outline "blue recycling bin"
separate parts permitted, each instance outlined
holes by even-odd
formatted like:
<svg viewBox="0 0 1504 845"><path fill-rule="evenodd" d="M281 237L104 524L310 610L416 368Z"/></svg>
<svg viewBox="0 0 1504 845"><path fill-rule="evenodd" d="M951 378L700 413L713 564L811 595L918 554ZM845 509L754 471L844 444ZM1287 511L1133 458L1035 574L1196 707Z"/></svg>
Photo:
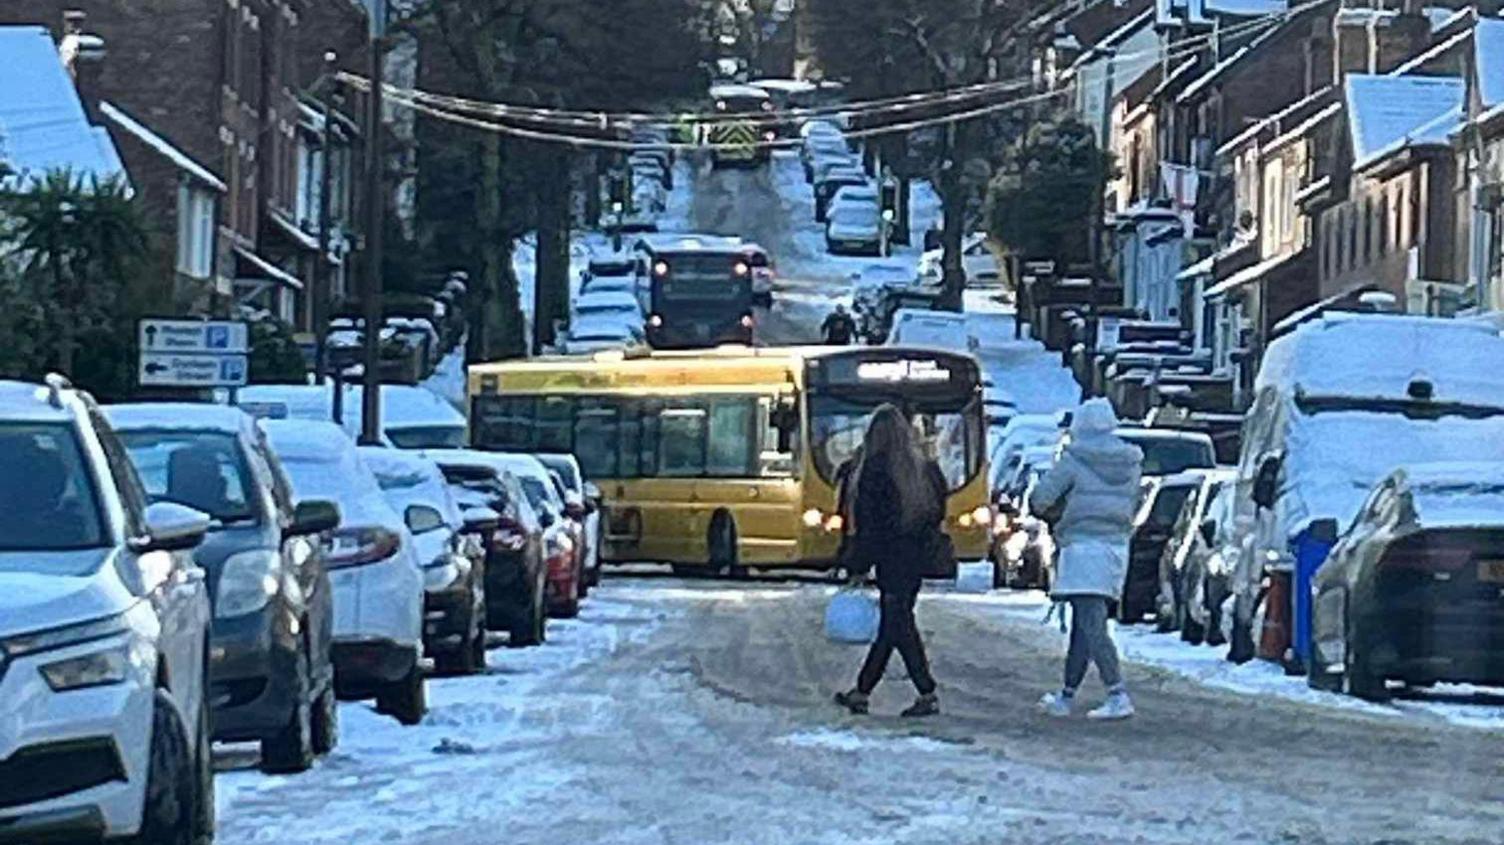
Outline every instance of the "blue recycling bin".
<svg viewBox="0 0 1504 845"><path fill-rule="evenodd" d="M1294 538L1291 544L1295 563L1294 582L1292 591L1293 613L1293 627L1292 646L1295 655L1302 667L1309 667L1313 648L1312 613L1312 584L1315 575L1328 557L1334 545L1334 540L1314 536L1311 529L1307 528Z"/></svg>

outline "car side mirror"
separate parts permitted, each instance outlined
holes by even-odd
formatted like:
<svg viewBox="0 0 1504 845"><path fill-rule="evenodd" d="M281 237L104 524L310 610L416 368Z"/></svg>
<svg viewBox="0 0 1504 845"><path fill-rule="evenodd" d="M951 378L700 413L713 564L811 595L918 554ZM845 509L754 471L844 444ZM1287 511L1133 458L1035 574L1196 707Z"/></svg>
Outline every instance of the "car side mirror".
<svg viewBox="0 0 1504 845"><path fill-rule="evenodd" d="M555 516L551 511L543 510L538 513L539 521L542 527L547 528L552 526L557 521Z"/></svg>
<svg viewBox="0 0 1504 845"><path fill-rule="evenodd" d="M1253 501L1260 509L1272 509L1277 499L1279 474L1281 469L1282 459L1277 455L1268 455L1261 460L1255 476L1252 494Z"/></svg>
<svg viewBox="0 0 1504 845"><path fill-rule="evenodd" d="M1205 544L1209 546L1214 544L1217 530L1217 524L1215 520L1209 518L1204 520L1200 523L1199 530L1202 538Z"/></svg>
<svg viewBox="0 0 1504 845"><path fill-rule="evenodd" d="M285 533L288 537L313 535L333 530L339 526L341 519L341 514L337 505L333 502L321 500L308 500L297 504L293 512L292 520Z"/></svg>
<svg viewBox="0 0 1504 845"><path fill-rule="evenodd" d="M444 527L445 523L443 516L438 510L427 505L415 504L409 506L406 510L404 516L407 527L413 535L421 535Z"/></svg>
<svg viewBox="0 0 1504 845"><path fill-rule="evenodd" d="M587 501L592 502L599 502L603 497L603 493L597 484L587 480L583 485L582 490L583 494Z"/></svg>
<svg viewBox="0 0 1504 845"><path fill-rule="evenodd" d="M164 501L149 505L144 513L145 534L131 542L131 546L137 553L181 551L194 548L201 544L211 525L211 518L201 511L177 503Z"/></svg>
<svg viewBox="0 0 1504 845"><path fill-rule="evenodd" d="M583 501L570 501L565 504L564 512L566 516L575 520L582 520L589 513Z"/></svg>
<svg viewBox="0 0 1504 845"><path fill-rule="evenodd" d="M466 508L463 512L464 526L464 533L488 534L496 530L499 526L501 517L498 512L488 507Z"/></svg>

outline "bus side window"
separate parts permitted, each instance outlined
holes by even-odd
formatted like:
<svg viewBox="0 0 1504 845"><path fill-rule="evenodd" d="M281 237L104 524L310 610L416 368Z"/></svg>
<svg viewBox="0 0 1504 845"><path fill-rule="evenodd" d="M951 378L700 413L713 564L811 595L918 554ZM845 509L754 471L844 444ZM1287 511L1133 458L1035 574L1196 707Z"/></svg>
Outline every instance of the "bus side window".
<svg viewBox="0 0 1504 845"><path fill-rule="evenodd" d="M756 426L755 400L749 398L713 399L711 406L705 473L710 476L737 478L753 477L757 475L757 462L760 446L760 439Z"/></svg>
<svg viewBox="0 0 1504 845"><path fill-rule="evenodd" d="M572 432L572 422L574 411L572 398L552 396L538 400L534 432L538 451L569 453L573 451Z"/></svg>
<svg viewBox="0 0 1504 845"><path fill-rule="evenodd" d="M658 452L660 420L659 416L663 409L661 403L644 399L639 405L640 434L638 445L639 465L638 469L640 477L654 477L658 476L659 458Z"/></svg>
<svg viewBox="0 0 1504 845"><path fill-rule="evenodd" d="M601 404L600 400L582 399L579 403L573 431L574 452L586 476L592 478L622 478L619 459L621 451L619 447L620 419L616 409Z"/></svg>
<svg viewBox="0 0 1504 845"><path fill-rule="evenodd" d="M702 477L706 471L708 415L703 408L674 408L663 410L658 419L659 449L658 475L662 477Z"/></svg>

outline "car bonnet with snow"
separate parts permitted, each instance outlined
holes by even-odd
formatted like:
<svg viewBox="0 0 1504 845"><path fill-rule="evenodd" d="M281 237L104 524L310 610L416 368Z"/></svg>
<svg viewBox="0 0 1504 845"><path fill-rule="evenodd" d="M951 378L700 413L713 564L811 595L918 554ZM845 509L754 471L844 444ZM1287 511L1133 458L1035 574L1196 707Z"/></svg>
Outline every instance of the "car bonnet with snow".
<svg viewBox="0 0 1504 845"><path fill-rule="evenodd" d="M589 291L576 298L573 308L576 320L587 319L597 316L618 316L641 319L641 305L633 294L626 292Z"/></svg>

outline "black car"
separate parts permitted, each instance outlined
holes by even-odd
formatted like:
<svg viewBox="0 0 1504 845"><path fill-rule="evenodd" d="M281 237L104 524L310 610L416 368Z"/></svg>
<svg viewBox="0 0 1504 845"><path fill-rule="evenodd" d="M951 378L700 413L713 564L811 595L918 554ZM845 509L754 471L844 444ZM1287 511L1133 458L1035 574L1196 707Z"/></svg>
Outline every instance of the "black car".
<svg viewBox="0 0 1504 845"><path fill-rule="evenodd" d="M1186 503L1202 484L1204 474L1192 471L1146 480L1145 498L1139 510L1129 548L1129 564L1118 614L1119 620L1126 623L1139 622L1156 610L1160 581L1160 562L1174 526Z"/></svg>
<svg viewBox="0 0 1504 845"><path fill-rule="evenodd" d="M485 565L485 591L488 629L508 631L510 647L537 645L545 641L547 620L546 589L547 572L544 553L544 529L517 480L488 453L468 450L432 450L423 453L438 464L462 509L489 509L499 516L486 548Z"/></svg>
<svg viewBox="0 0 1504 845"><path fill-rule="evenodd" d="M225 741L260 741L262 769L276 773L307 770L316 755L329 752L337 742L337 712L331 651L334 600L318 534L337 527L340 512L332 502L308 501L294 507L290 486L252 418L238 409L205 404L141 404L113 406L106 411L153 499L175 501L208 513L215 522L194 558L208 575L214 613L209 664L214 739Z"/></svg>
<svg viewBox="0 0 1504 845"><path fill-rule="evenodd" d="M1421 688L1441 682L1504 686L1504 504L1504 464L1414 464L1391 474L1375 488L1351 525L1338 540L1313 580L1311 686L1374 700L1387 699L1390 680ZM1336 525L1312 526L1313 533L1336 534Z"/></svg>

